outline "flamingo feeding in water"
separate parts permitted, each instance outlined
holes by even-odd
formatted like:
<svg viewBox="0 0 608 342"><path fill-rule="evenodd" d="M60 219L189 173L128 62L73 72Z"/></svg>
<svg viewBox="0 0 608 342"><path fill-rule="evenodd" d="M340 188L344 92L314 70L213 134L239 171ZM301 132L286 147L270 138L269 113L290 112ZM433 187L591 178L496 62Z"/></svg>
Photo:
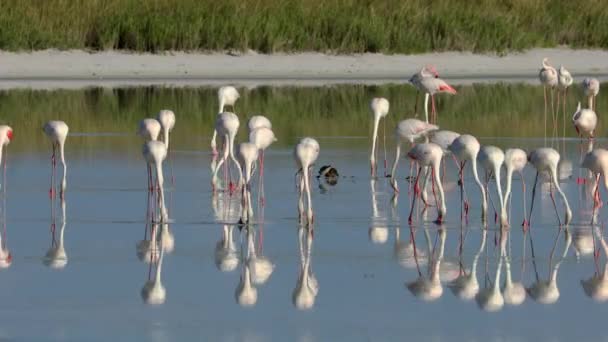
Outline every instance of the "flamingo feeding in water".
<svg viewBox="0 0 608 342"><path fill-rule="evenodd" d="M219 108L218 113L224 113L224 106L231 106L234 112L234 107L237 100L239 99L240 95L235 87L231 86L223 86L218 89L218 94ZM211 143L212 150L214 155L218 154L216 146L216 137L218 132L216 127L214 131Z"/></svg>
<svg viewBox="0 0 608 342"><path fill-rule="evenodd" d="M467 216L469 206L467 201L464 197L464 169L466 162L470 160L474 179L480 190L481 198L482 211L481 213L482 221L485 222L487 209L486 195L484 187L480 181L477 170L477 156L480 150L480 145L477 139L473 136L466 134L464 134L455 139L449 147L449 149L456 157L460 162L459 178L461 190L461 198L463 202L465 213Z"/></svg>
<svg viewBox="0 0 608 342"><path fill-rule="evenodd" d="M400 122L399 123L396 130L396 153L391 172L391 184L394 190L397 192L399 191L397 182L396 181L396 175L397 167L400 155L401 146L404 142L408 142L413 145L415 141L421 137L426 137L431 132L439 129L439 127L435 125L427 123L417 119L407 119Z"/></svg>
<svg viewBox="0 0 608 342"><path fill-rule="evenodd" d="M517 148L512 148L505 151L504 163L506 168L506 187L504 197L504 210L506 210L511 192L512 176L514 172L518 172L522 183L522 190L523 206L524 220L522 226L527 227L528 223L526 219L526 208L525 204L526 190L524 177L522 172L527 163L527 155L524 150ZM507 262L507 268L510 267Z"/></svg>
<svg viewBox="0 0 608 342"><path fill-rule="evenodd" d="M502 228L508 226L508 220L503 198L502 192L500 171L505 159L505 156L503 152L500 148L493 146L485 146L481 147L477 157L478 160L485 170L493 174L495 178L496 189L499 199L500 223ZM486 195L489 199L489 194L487 191ZM487 186L487 180L486 182L486 188Z"/></svg>
<svg viewBox="0 0 608 342"><path fill-rule="evenodd" d="M597 124L597 114L591 109L582 109L579 101L577 108L577 111L573 114L572 118L572 122L579 136L587 135L591 140L594 136L594 132Z"/></svg>
<svg viewBox="0 0 608 342"><path fill-rule="evenodd" d="M446 213L446 207L443 188L440 178L440 166L443 155L443 150L439 145L432 143L416 144L408 153L407 156L414 161L418 162L419 168L415 182L415 193L419 193L418 182L423 166L431 167L433 186L433 193L436 184L439 194L439 200L437 201L438 215L435 221L437 224L441 224ZM413 211L417 196L415 196L412 202L412 205L408 221L411 225ZM424 176L427 177L428 173ZM424 183L426 184L426 179Z"/></svg>
<svg viewBox="0 0 608 342"><path fill-rule="evenodd" d="M263 184L264 186L264 173L265 151L271 144L277 141L277 139L274 134L274 133L270 127L262 126L263 127L258 127L250 131L249 137L249 141L257 146L259 153L260 169L259 173L258 186L258 193L260 196L260 202L263 207L265 202Z"/></svg>
<svg viewBox="0 0 608 342"><path fill-rule="evenodd" d="M161 125L163 134L163 141L166 146L168 152L169 150L169 135L170 131L174 128L176 120L174 112L170 110L161 110L156 118Z"/></svg>
<svg viewBox="0 0 608 342"><path fill-rule="evenodd" d="M258 147L254 143L246 142L239 145L239 155L244 167L244 176L240 179L244 179L244 183L239 185L243 188L242 201L243 208L242 213L241 223L248 223L251 216L252 216L253 212L251 204L251 198L250 191L251 193L250 182L253 171L253 165L258 158Z"/></svg>
<svg viewBox="0 0 608 342"><path fill-rule="evenodd" d="M588 98L588 108L595 111L596 107L596 103L595 98L599 93L600 87L600 83L598 79L594 78L585 78L582 83L583 92Z"/></svg>
<svg viewBox="0 0 608 342"><path fill-rule="evenodd" d="M545 136L546 138L547 114L547 87L551 88L551 103L553 120L555 125L555 116L553 104L553 88L558 85L558 76L557 71L554 67L549 64L549 59L545 57L542 61L542 66L539 72L539 77L540 81L543 86L544 94L544 118Z"/></svg>
<svg viewBox="0 0 608 342"><path fill-rule="evenodd" d="M380 120L388 115L390 105L388 100L384 98L373 98L370 105L373 116L374 116L373 127L372 148L370 157L371 171L371 176L375 178L377 169L376 158L376 148L378 128ZM386 174L386 125L384 125L383 142L384 140L384 168Z"/></svg>
<svg viewBox="0 0 608 342"><path fill-rule="evenodd" d="M530 153L528 156L528 161L536 168L537 172L533 189L531 207L528 222L529 224L534 202L534 197L539 173L544 172L548 172L551 181L557 190L564 202L565 212L564 224L568 225L572 218L572 213L568 201L559 184L557 178L557 166L560 159L560 155L554 148L538 148ZM553 200L553 194L551 191L551 196Z"/></svg>
<svg viewBox="0 0 608 342"><path fill-rule="evenodd" d="M307 197L307 218L309 223L313 223L313 214L309 178L309 168L314 164L318 157L320 151L320 147L318 143L315 139L307 137L300 140L300 142L295 146L294 155L298 169L302 172L299 190L299 212L301 216L303 212L302 194L305 190Z"/></svg>
<svg viewBox="0 0 608 342"><path fill-rule="evenodd" d="M63 175L62 179L61 192L60 196L62 197L67 185L67 167L65 161L64 148L69 129L66 123L62 121L57 121L53 120L46 123L43 127L44 132L51 141L53 151L51 159L52 163L52 172L51 187L49 193L52 198L55 194L55 181L56 159L56 151L59 150L59 155L63 169Z"/></svg>
<svg viewBox="0 0 608 342"><path fill-rule="evenodd" d="M162 167L162 162L166 159L167 153L166 145L162 142L156 141L148 141L143 146L142 153L147 163L155 169L156 177L156 186L159 192L159 200L161 211L161 222L165 222L168 220L168 216L164 200L164 179Z"/></svg>
<svg viewBox="0 0 608 342"><path fill-rule="evenodd" d="M161 123L157 120L152 118L146 118L140 121L137 134L142 137L146 141L157 141L162 129ZM148 190L153 192L152 171L150 164L146 164L148 173Z"/></svg>
<svg viewBox="0 0 608 342"><path fill-rule="evenodd" d="M224 146L224 152L222 157L215 168L212 179L212 185L215 189L217 178L217 174L222 164L226 163L227 166L229 162L228 159L229 157L238 169L239 180L237 184L241 184L242 180L242 170L234 155L234 141L240 124L238 117L233 113L225 112L218 115L215 126L218 133L222 137ZM229 186L229 190L230 192L234 191L236 186L230 181ZM225 179L228 178L229 168L226 169Z"/></svg>
<svg viewBox="0 0 608 342"><path fill-rule="evenodd" d="M600 184L599 181L600 177L604 177L604 186L607 191L608 189L608 180L606 177L608 170L608 150L604 149L598 148L586 154L581 165L582 167L587 169L591 171L596 177L596 186L594 192L594 203L595 201L594 211L601 203L599 196L599 188Z"/></svg>

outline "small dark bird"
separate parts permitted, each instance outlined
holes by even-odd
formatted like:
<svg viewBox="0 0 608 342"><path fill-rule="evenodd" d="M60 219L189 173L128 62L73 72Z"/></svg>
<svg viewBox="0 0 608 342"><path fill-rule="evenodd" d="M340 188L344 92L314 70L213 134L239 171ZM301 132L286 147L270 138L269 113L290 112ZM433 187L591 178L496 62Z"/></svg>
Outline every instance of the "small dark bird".
<svg viewBox="0 0 608 342"><path fill-rule="evenodd" d="M323 165L319 170L317 177L318 178L324 177L327 183L327 184L332 185L332 186L337 184L339 178L339 174L336 168L330 165Z"/></svg>

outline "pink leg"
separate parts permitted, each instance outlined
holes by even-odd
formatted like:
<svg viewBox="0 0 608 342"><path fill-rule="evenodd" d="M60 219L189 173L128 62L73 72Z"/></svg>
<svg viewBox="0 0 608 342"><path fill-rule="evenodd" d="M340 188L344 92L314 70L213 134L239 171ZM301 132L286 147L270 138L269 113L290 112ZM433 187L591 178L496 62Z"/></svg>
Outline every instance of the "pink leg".
<svg viewBox="0 0 608 342"><path fill-rule="evenodd" d="M408 218L408 224L412 225L412 216L417 196L418 197L420 190L418 186L419 177L421 173L421 168L422 170L421 166L418 170L414 185L414 198L413 198L411 207L410 214Z"/></svg>

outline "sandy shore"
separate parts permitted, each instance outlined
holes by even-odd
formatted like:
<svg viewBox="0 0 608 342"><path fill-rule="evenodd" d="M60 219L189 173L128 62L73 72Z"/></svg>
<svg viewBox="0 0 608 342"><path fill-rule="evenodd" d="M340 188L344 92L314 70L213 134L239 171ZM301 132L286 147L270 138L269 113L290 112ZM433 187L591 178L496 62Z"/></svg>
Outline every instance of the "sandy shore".
<svg viewBox="0 0 608 342"><path fill-rule="evenodd" d="M263 55L251 53L236 56L224 54L199 54L178 52L155 55L114 52L89 53L82 51L61 51L49 50L26 53L0 52L0 88L30 87L35 88L75 88L89 86L148 85L154 84L174 86L232 84L249 86L266 85L313 85L339 83L403 83L424 64L435 64L442 77L455 84L464 84L476 82L537 82L537 74L543 57L549 57L557 68L561 63L568 68L578 81L587 76L593 75L604 80L608 78L608 51L557 49L536 49L521 53L517 53L501 56L453 52L416 55L391 55L371 54L349 55L329 55L317 53Z"/></svg>

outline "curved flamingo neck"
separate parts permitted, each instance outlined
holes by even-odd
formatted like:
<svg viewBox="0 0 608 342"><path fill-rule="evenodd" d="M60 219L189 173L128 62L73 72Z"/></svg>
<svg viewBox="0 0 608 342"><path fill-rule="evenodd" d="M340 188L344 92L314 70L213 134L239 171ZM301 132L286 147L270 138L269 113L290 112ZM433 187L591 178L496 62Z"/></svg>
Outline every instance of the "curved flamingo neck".
<svg viewBox="0 0 608 342"><path fill-rule="evenodd" d="M477 169L477 155L473 155L471 159L471 165L473 173L474 179L480 190L481 195L482 199L482 218L485 220L487 209L487 205L486 194L485 189L479 178L478 172Z"/></svg>

